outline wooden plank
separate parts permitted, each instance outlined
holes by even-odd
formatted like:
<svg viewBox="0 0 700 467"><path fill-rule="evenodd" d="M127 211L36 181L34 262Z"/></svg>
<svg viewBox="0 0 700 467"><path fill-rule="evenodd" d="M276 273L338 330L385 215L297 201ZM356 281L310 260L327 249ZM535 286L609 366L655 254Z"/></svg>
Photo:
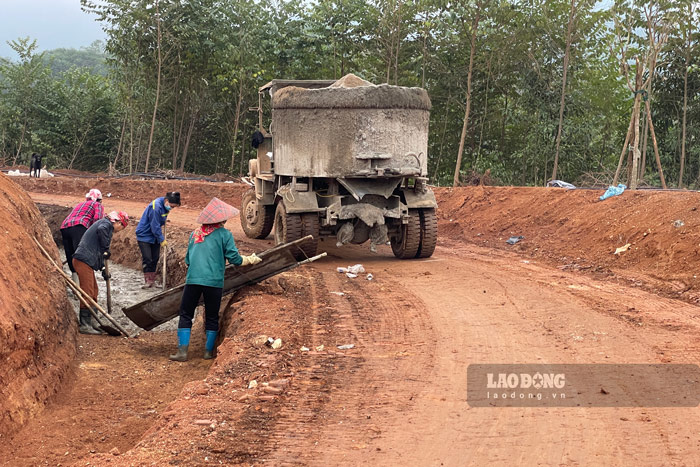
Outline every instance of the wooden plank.
<svg viewBox="0 0 700 467"><path fill-rule="evenodd" d="M255 284L280 273L297 267L309 261L297 262L293 254L300 245L313 237L308 236L286 244L282 244L263 252L258 255L263 261L255 265L240 267L230 265L226 267L223 291L224 295L232 293L246 286ZM150 330L178 316L181 298L185 283L147 299L146 300L122 309L125 315L138 326L146 330ZM326 255L324 253L313 258L314 260Z"/></svg>

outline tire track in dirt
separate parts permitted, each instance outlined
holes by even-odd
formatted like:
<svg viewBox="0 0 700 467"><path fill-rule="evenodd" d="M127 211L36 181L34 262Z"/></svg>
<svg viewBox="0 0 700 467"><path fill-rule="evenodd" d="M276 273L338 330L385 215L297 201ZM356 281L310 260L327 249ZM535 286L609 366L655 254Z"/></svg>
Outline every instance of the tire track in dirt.
<svg viewBox="0 0 700 467"><path fill-rule="evenodd" d="M316 315L309 337L315 346L323 344L325 348L320 353L312 349L307 355L308 363L295 376L295 390L290 393L289 404L280 411L281 422L277 423L273 437L274 450L266 460L279 465L316 465L342 463L347 452L367 452L377 448L377 439L382 436L380 426L388 418L410 407L412 401L426 386L425 374L429 371L432 360L433 333L420 302L394 282L351 280L337 273L313 271L309 296L310 311ZM338 350L336 346L351 343L355 345L352 350ZM329 292L343 292L342 297Z"/></svg>

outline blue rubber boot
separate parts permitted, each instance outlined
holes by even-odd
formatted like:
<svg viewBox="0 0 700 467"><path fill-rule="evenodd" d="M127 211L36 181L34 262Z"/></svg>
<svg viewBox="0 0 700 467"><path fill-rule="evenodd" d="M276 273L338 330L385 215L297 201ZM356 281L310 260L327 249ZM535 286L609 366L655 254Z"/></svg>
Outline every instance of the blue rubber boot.
<svg viewBox="0 0 700 467"><path fill-rule="evenodd" d="M218 331L206 330L206 341L204 357L203 358L208 360L213 358L213 352L217 335L218 335Z"/></svg>
<svg viewBox="0 0 700 467"><path fill-rule="evenodd" d="M178 328L177 335L178 333L178 348L177 353L169 356L170 360L183 362L187 361L188 357L188 349L190 340L191 330L190 328Z"/></svg>

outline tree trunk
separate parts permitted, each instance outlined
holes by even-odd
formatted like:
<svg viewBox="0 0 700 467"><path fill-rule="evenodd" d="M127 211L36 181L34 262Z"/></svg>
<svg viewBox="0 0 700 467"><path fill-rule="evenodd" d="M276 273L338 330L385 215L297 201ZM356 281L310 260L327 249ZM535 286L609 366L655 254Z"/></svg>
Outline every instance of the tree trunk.
<svg viewBox="0 0 700 467"><path fill-rule="evenodd" d="M642 134L643 132L642 149L642 154L640 174L642 179L644 178L646 171L646 161L648 142L648 134L649 130L648 126L648 122L645 115L643 123L643 127ZM646 112L645 108L642 112Z"/></svg>
<svg viewBox="0 0 700 467"><path fill-rule="evenodd" d="M647 100L645 103L647 119L649 126L650 131L652 138L653 146L658 170L663 189L667 189L667 187L660 159L660 155L659 152L653 124L651 114L649 101Z"/></svg>
<svg viewBox="0 0 700 467"><path fill-rule="evenodd" d="M130 140L129 145L130 143L129 154L129 174L133 174L133 160L134 138L134 128L133 115L130 115ZM130 113L132 113L131 110Z"/></svg>
<svg viewBox="0 0 700 467"><path fill-rule="evenodd" d="M232 150L231 161L229 169L229 173L233 174L235 163L235 152L236 148L237 136L238 131L241 112L241 106L243 98L243 94L244 80L242 79L243 73L239 82L239 90L237 100L236 111L234 119L233 139L232 146Z"/></svg>
<svg viewBox="0 0 700 467"><path fill-rule="evenodd" d="M686 60L686 65L684 73L684 90L682 114L682 123L681 146L680 169L678 185L678 189L683 187L684 168L686 155L686 131L687 109L688 70L689 66L688 60Z"/></svg>
<svg viewBox="0 0 700 467"><path fill-rule="evenodd" d="M472 81L473 61L474 63L476 37L480 16L480 10L481 4L480 2L472 24L472 32L470 46L470 55L467 80L467 89L465 114L463 124L457 158L454 176L453 179L453 186L458 186L460 179L460 172L465 141L468 125L469 116L471 101Z"/></svg>
<svg viewBox="0 0 700 467"><path fill-rule="evenodd" d="M628 153L629 155L629 150L628 146L630 142L631 137L633 133L634 118L634 114L630 117L630 121L623 146L618 164L614 178L612 184L615 187L618 183L620 173L625 154Z"/></svg>
<svg viewBox="0 0 700 467"><path fill-rule="evenodd" d="M15 157L13 163L13 165L17 165L17 162L21 153L21 148L22 148L26 130L27 122L26 117L25 119L22 128L21 132L20 139Z"/></svg>
<svg viewBox="0 0 700 467"><path fill-rule="evenodd" d="M562 132L565 105L566 91L567 75L570 56L570 52L576 9L576 0L571 0L571 4L569 20L567 28L567 34L565 52L563 63L563 71L561 95L560 104L558 129L556 139L555 155L551 180L557 179L557 173L560 149L561 136Z"/></svg>
<svg viewBox="0 0 700 467"><path fill-rule="evenodd" d="M160 25L161 21L159 11L158 0L155 0L156 25L157 27L157 80L156 93L149 138L145 164L145 173L148 173L151 152L155 126L160 94L162 60L161 51L161 27Z"/></svg>
<svg viewBox="0 0 700 467"><path fill-rule="evenodd" d="M192 134L196 121L198 112L195 112L191 117L189 124L182 156L181 160L180 171L184 172L185 165Z"/></svg>
<svg viewBox="0 0 700 467"><path fill-rule="evenodd" d="M115 170L121 153L126 127L128 117L129 116L125 115L121 131L120 138L118 145L118 149L115 158L113 162L113 166Z"/></svg>
<svg viewBox="0 0 700 467"><path fill-rule="evenodd" d="M487 67L487 76L485 92L485 100L482 118L481 120L480 131L477 149L477 153L474 165L476 167L480 159L481 150L482 146L484 129L488 111L488 105L489 91L491 72L491 56L489 56Z"/></svg>
<svg viewBox="0 0 700 467"><path fill-rule="evenodd" d="M449 107L451 98L451 94L448 94L448 98L445 105L445 109L444 124L441 139L440 147L435 167L433 178L434 183L438 183L439 187L438 173L442 157L444 146L449 113Z"/></svg>

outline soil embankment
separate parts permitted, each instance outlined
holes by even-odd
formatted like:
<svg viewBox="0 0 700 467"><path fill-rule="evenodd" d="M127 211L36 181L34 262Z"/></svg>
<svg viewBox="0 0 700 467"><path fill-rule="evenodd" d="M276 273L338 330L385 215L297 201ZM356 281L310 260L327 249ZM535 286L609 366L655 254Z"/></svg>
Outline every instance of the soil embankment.
<svg viewBox="0 0 700 467"><path fill-rule="evenodd" d="M0 244L0 363L0 439L4 438L42 410L46 402L69 376L70 364L76 352L76 327L72 308L67 298L63 281L34 242L34 237L49 251L55 261L60 263L58 251L52 240L52 234L31 198L7 176L0 174L0 224L3 234Z"/></svg>
<svg viewBox="0 0 700 467"><path fill-rule="evenodd" d="M514 251L527 257L545 260L561 269L589 272L600 278L621 278L631 284L658 293L696 303L700 302L700 279L696 276L700 266L700 193L688 191L627 191L619 196L599 201L602 190L574 190L516 187L467 187L452 189L438 189L440 239L443 243L466 242L485 247ZM505 242L510 236L524 236L523 240L512 246ZM614 255L616 248L627 246L627 250Z"/></svg>

